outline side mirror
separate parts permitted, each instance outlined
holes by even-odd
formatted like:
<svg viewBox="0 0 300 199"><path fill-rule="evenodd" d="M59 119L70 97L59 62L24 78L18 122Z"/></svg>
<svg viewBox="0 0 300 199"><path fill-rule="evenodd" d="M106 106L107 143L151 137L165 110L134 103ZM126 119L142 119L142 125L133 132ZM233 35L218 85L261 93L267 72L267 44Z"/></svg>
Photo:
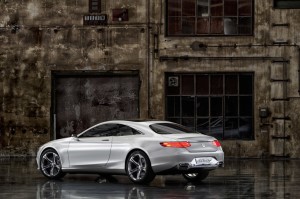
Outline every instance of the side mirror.
<svg viewBox="0 0 300 199"><path fill-rule="evenodd" d="M74 140L79 141L79 139L76 134L72 134L71 136Z"/></svg>

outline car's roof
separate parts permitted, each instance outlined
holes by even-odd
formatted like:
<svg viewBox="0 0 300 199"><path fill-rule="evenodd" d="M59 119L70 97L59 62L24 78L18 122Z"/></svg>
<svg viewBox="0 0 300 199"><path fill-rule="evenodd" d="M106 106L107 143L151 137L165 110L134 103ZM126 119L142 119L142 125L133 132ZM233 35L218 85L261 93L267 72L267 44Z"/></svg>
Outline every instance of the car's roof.
<svg viewBox="0 0 300 199"><path fill-rule="evenodd" d="M133 124L148 125L148 126L153 124L160 123L172 123L168 121L158 120L150 120L140 119L138 120L115 120L107 121L107 123L116 123L129 124Z"/></svg>

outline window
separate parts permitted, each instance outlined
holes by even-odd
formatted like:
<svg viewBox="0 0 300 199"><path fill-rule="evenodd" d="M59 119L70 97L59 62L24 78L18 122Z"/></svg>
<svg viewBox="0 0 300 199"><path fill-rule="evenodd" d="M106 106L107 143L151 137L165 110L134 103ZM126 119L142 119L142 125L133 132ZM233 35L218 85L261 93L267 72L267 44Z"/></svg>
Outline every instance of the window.
<svg viewBox="0 0 300 199"><path fill-rule="evenodd" d="M117 124L101 124L103 125L99 125L89 130L83 134L79 136L80 138L85 137L97 137L114 136L124 136L141 134L136 130L132 128L125 125Z"/></svg>
<svg viewBox="0 0 300 199"><path fill-rule="evenodd" d="M123 136L134 135L138 135L142 133L140 133L136 130L132 128L125 125L119 125L119 130L117 134L117 136Z"/></svg>
<svg viewBox="0 0 300 199"><path fill-rule="evenodd" d="M191 131L191 130L183 126L177 124L167 123L160 123L151 125L150 124L150 128L155 132L158 134L180 134L191 133L195 133L195 131Z"/></svg>
<svg viewBox="0 0 300 199"><path fill-rule="evenodd" d="M101 11L101 0L89 0L89 12L92 13L100 13Z"/></svg>
<svg viewBox="0 0 300 199"><path fill-rule="evenodd" d="M253 139L253 73L220 73L178 74L166 73L166 119L183 125L202 133L213 136L219 139Z"/></svg>
<svg viewBox="0 0 300 199"><path fill-rule="evenodd" d="M79 136L80 138L87 137L99 137L112 136L117 134L118 132L118 128L119 128L117 124L101 124L103 125L99 125L89 130L83 134Z"/></svg>
<svg viewBox="0 0 300 199"><path fill-rule="evenodd" d="M274 8L281 9L300 9L300 0L274 0Z"/></svg>
<svg viewBox="0 0 300 199"><path fill-rule="evenodd" d="M216 35L252 35L253 29L253 0L167 0L167 9L166 13L167 27L167 36L175 36Z"/></svg>

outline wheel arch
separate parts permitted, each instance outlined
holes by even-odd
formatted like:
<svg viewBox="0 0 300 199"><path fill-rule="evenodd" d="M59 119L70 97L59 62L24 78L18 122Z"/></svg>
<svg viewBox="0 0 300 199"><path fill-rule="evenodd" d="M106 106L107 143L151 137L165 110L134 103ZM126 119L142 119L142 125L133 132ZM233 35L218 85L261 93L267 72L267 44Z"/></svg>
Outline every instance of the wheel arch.
<svg viewBox="0 0 300 199"><path fill-rule="evenodd" d="M52 146L48 146L46 147L40 151L40 153L38 155L38 160L37 165L38 163L38 169L40 169L41 165L41 161L43 153L47 150L51 149L55 151L58 155L60 155L57 150L53 147Z"/></svg>

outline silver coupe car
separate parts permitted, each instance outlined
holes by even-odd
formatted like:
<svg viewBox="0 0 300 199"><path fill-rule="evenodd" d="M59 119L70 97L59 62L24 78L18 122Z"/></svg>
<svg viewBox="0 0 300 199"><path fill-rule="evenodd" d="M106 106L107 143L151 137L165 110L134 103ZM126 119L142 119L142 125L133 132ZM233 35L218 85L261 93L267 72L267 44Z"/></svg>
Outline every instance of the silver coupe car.
<svg viewBox="0 0 300 199"><path fill-rule="evenodd" d="M67 173L97 173L102 175L119 174L123 174L128 175L129 179L135 183L141 184L150 182L154 179L155 175L166 174L182 174L185 179L192 182L198 182L206 178L211 170L224 166L224 153L219 141L212 137L196 132L192 131L185 127L178 124L166 121L108 121L96 125L84 131L76 136L50 141L39 148L36 159L38 167L43 175L51 179L57 179L61 178Z"/></svg>

